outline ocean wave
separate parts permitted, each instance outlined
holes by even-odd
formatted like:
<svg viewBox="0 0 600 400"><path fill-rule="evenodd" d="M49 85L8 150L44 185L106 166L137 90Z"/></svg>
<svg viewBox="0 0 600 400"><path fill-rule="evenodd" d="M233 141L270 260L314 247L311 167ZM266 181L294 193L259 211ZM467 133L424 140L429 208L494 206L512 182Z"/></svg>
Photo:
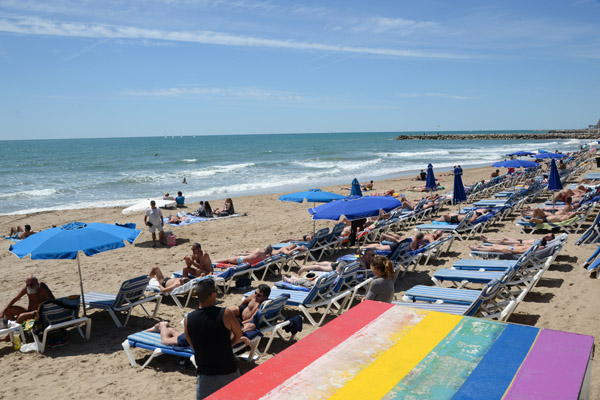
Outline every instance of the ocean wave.
<svg viewBox="0 0 600 400"><path fill-rule="evenodd" d="M420 158L424 156L448 155L451 153L447 150L430 150L432 151L400 152L378 153L378 156L382 157L399 158Z"/></svg>
<svg viewBox="0 0 600 400"><path fill-rule="evenodd" d="M59 192L55 189L39 189L37 190L31 190L23 191L8 193L0 194L0 199L26 199L34 197L49 197Z"/></svg>
<svg viewBox="0 0 600 400"><path fill-rule="evenodd" d="M186 171L184 174L195 177L205 177L212 176L218 174L224 174L233 172L239 170L241 170L255 166L255 163L239 163L241 164L223 165L217 165L196 170Z"/></svg>
<svg viewBox="0 0 600 400"><path fill-rule="evenodd" d="M182 162L190 163L194 163L198 161L198 160L194 158L192 159L185 159L179 160Z"/></svg>
<svg viewBox="0 0 600 400"><path fill-rule="evenodd" d="M381 157L369 160L358 160L336 161L315 161L311 160L305 161L294 161L290 164L296 165L301 167L319 169L325 169L334 170L334 169L346 171L353 170L359 170L363 168L375 165L382 161Z"/></svg>

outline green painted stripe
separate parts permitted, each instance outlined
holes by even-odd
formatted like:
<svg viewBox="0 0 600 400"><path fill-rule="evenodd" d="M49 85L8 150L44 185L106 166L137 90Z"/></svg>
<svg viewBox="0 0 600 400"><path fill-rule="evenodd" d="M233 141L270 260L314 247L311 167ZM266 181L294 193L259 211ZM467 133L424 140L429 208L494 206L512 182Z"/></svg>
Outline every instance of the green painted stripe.
<svg viewBox="0 0 600 400"><path fill-rule="evenodd" d="M471 318L463 318L461 322L403 379L383 398L388 399L409 399L413 400L426 399L450 399L462 385L486 353L493 345L498 337L504 329L506 325L497 322Z"/></svg>

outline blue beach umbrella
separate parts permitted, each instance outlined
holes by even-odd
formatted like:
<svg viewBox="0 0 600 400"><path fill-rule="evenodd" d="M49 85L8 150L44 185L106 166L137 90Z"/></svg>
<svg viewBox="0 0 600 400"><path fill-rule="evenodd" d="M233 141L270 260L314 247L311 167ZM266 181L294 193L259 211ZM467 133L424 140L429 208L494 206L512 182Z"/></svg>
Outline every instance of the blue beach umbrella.
<svg viewBox="0 0 600 400"><path fill-rule="evenodd" d="M334 193L328 192L323 191L319 189L308 189L310 190L298 192L286 194L279 197L279 201L285 201L301 203L305 200L309 202L317 203L315 202L325 203L345 198L346 196Z"/></svg>
<svg viewBox="0 0 600 400"><path fill-rule="evenodd" d="M315 202L323 203L327 203L332 201L346 198L346 196L341 195L334 193L329 192L325 192L320 189L308 189L310 190L299 192L286 194L279 197L279 201L284 201L301 203L305 200L308 202L313 202L313 207ZM316 226L313 220L313 235L316 230Z"/></svg>
<svg viewBox="0 0 600 400"><path fill-rule="evenodd" d="M141 231L132 227L99 223L72 222L62 226L43 230L17 243L10 246L9 251L21 259L30 254L32 259L77 259L82 297L82 303L85 304L79 256L80 251L89 256L106 251L124 247L124 240L133 243L139 235Z"/></svg>
<svg viewBox="0 0 600 400"><path fill-rule="evenodd" d="M454 171L454 178L453 199L453 203L460 203L466 201L467 197L465 191L462 180L462 170L457 167Z"/></svg>
<svg viewBox="0 0 600 400"><path fill-rule="evenodd" d="M436 190L437 189L437 185L434 174L432 164L430 163L427 168L426 185L426 189L432 190Z"/></svg>
<svg viewBox="0 0 600 400"><path fill-rule="evenodd" d="M517 151L506 155L510 157L511 156L521 157L522 156L530 156L535 155L535 153L524 151Z"/></svg>
<svg viewBox="0 0 600 400"><path fill-rule="evenodd" d="M555 153L545 152L544 153L536 154L534 157L537 159L544 159L548 158L553 159L559 159L568 157L567 155L559 153Z"/></svg>
<svg viewBox="0 0 600 400"><path fill-rule="evenodd" d="M388 196L350 196L344 199L331 202L308 210L314 220L321 219L334 220L338 220L343 216L350 221L379 215L380 210L387 212L402 206L402 203L396 198Z"/></svg>
<svg viewBox="0 0 600 400"><path fill-rule="evenodd" d="M555 163L554 159L551 160L550 172L548 180L548 190L553 191L562 190L563 188L559 173Z"/></svg>
<svg viewBox="0 0 600 400"><path fill-rule="evenodd" d="M354 178L351 185L351 189L350 196L362 196L362 193L361 188L359 182L356 178Z"/></svg>
<svg viewBox="0 0 600 400"><path fill-rule="evenodd" d="M497 168L501 167L508 168L528 168L535 167L539 166L539 164L535 162L526 160L514 159L509 159L511 160L506 160L499 162L494 163L492 166Z"/></svg>

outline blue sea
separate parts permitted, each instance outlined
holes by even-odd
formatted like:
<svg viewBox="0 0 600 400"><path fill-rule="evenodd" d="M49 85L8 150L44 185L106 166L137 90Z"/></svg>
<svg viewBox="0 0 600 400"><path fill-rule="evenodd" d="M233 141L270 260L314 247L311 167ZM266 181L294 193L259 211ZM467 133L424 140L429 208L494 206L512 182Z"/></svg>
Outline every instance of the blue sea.
<svg viewBox="0 0 600 400"><path fill-rule="evenodd" d="M425 132L282 134L257 135L189 136L1 141L0 146L0 214L14 214L63 209L115 206L127 206L149 197L160 197L166 192L173 194L181 190L188 201L213 200L244 195L301 190L325 185L348 184L356 177L361 181L376 180L414 173L432 163L438 172L458 164L464 167L486 165L505 158L506 153L518 150L572 151L584 144L578 140L453 140L449 141L393 140L399 135L421 134ZM530 131L493 131L497 133L534 132ZM490 132L469 132L444 132L445 133L491 133Z"/></svg>

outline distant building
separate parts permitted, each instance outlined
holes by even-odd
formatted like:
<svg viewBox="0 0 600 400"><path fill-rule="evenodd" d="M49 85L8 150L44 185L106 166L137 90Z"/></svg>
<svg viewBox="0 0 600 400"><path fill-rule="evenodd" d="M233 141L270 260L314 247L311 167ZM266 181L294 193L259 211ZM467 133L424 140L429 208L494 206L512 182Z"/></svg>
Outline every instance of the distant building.
<svg viewBox="0 0 600 400"><path fill-rule="evenodd" d="M590 133L594 133L600 134L600 119L597 124L593 125L589 125L588 128L588 132Z"/></svg>

